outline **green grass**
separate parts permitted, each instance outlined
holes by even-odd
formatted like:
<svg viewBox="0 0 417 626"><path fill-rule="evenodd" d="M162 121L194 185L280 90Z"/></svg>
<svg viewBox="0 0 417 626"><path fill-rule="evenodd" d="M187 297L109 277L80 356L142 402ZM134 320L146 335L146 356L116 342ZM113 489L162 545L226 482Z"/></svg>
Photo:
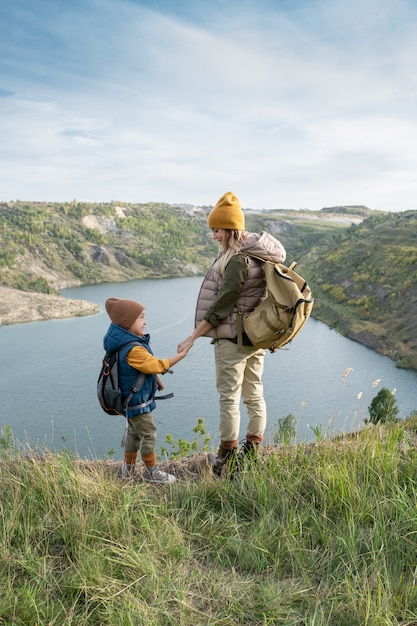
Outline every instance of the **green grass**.
<svg viewBox="0 0 417 626"><path fill-rule="evenodd" d="M220 626L281 624L287 626L379 626L417 624L417 503L416 496L417 454L413 444L414 426L412 422L368 428L353 436L302 445L270 446L262 452L258 465L231 480L202 475L199 480L179 482L172 486L151 487L140 482L122 482L116 473L109 472L107 463L79 462L67 453L23 454L4 444L1 458L0 624L23 625L163 626L167 625Z"/></svg>

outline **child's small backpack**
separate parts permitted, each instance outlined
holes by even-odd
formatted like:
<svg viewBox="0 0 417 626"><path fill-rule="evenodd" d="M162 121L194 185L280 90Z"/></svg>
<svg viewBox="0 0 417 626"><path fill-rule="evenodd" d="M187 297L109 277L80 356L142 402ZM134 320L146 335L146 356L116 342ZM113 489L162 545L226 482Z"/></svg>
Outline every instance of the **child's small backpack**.
<svg viewBox="0 0 417 626"><path fill-rule="evenodd" d="M291 342L307 321L311 313L314 301L311 290L305 280L294 271L296 262L287 267L281 263L275 263L268 261L263 261L266 284L266 296L250 314L244 314L240 311L238 317L239 326L238 333L241 338L241 329L245 332L254 346L260 348L269 349L272 353Z"/></svg>
<svg viewBox="0 0 417 626"><path fill-rule="evenodd" d="M145 373L139 372L134 384L127 398L123 400L123 396L119 386L119 350L112 352L106 352L103 359L101 369L97 383L97 394L99 403L105 412L110 415L123 415L127 416L127 411L129 407L129 403L134 393L140 390L144 383L145 379ZM133 345L141 345L137 342L129 342Z"/></svg>

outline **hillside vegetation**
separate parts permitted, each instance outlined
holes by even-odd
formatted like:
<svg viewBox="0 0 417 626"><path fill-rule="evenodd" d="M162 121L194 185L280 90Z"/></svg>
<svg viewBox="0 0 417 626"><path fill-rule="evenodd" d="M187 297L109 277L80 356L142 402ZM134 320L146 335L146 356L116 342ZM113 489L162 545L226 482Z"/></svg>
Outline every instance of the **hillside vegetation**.
<svg viewBox="0 0 417 626"><path fill-rule="evenodd" d="M314 286L315 304L315 316L344 335L388 356L403 368L417 369L417 211L411 211L402 213L374 214L363 222L325 240L302 259L306 275Z"/></svg>
<svg viewBox="0 0 417 626"><path fill-rule="evenodd" d="M51 294L71 286L146 278L185 276L204 274L218 250L207 227L207 214L211 207L175 206L161 203L135 204L108 203L96 204L74 202L70 203L31 203L17 202L0 204L0 284L8 287ZM303 212L247 213L247 226L249 230L268 230L281 237L292 256L298 259L329 233L346 229L351 223L363 220L363 209L357 209L349 216Z"/></svg>
<svg viewBox="0 0 417 626"><path fill-rule="evenodd" d="M145 205L89 204L74 202L69 204L29 203L11 203L0 205L0 283L4 286L20 289L50 293L75 285L122 281L150 277L185 276L203 272L215 253L216 247L208 237L205 215L202 211L190 212L166 205L149 203Z"/></svg>
<svg viewBox="0 0 417 626"><path fill-rule="evenodd" d="M2 523L0 527L0 623L16 626L114 626L139 624L149 626L308 626L410 626L417 621L416 557L417 548L415 419L383 428L371 427L353 436L301 446L276 446L263 450L258 465L243 470L233 479L216 479L200 461L200 472L171 486L149 486L140 480L122 481L114 462L79 462L68 454L16 454L5 431L0 438L0 476ZM175 461L168 468L177 474ZM196 455L188 463L196 465Z"/></svg>
<svg viewBox="0 0 417 626"><path fill-rule="evenodd" d="M63 288L79 285L149 278L204 275L217 251L207 226L207 214L211 207L178 206L159 203L131 204L117 202L94 204L74 201L70 203L13 202L0 204L0 285L24 291L56 294ZM287 248L287 262L297 261L299 271L311 284L315 298L313 315L344 335L390 357L401 367L417 370L417 212L393 213L379 213L362 206L324 208L320 211L245 211L247 229L254 231L267 230L279 238Z"/></svg>

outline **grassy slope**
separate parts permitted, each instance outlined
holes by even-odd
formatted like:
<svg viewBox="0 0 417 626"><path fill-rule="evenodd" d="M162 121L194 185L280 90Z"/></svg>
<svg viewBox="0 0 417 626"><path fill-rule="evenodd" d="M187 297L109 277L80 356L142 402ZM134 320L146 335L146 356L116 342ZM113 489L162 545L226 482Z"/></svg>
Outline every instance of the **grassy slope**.
<svg viewBox="0 0 417 626"><path fill-rule="evenodd" d="M384 626L414 624L417 619L416 561L417 545L415 420L385 428L371 428L352 437L302 446L271 447L263 452L258 466L232 480L214 478L208 474L194 473L194 480L181 481L171 487L151 487L139 481L122 482L109 463L81 464L66 454L39 457L33 454L17 457L5 435L0 478L2 523L0 527L0 623L21 626L29 624L65 626L175 625L188 626L276 625L291 626Z"/></svg>

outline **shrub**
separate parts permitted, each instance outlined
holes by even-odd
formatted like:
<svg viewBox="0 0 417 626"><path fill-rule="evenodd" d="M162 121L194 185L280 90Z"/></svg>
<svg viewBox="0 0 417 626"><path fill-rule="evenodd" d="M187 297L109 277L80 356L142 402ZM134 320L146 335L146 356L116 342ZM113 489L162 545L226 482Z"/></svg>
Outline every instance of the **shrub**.
<svg viewBox="0 0 417 626"><path fill-rule="evenodd" d="M387 388L383 387L373 399L368 408L370 418L363 420L367 423L375 424L382 423L391 423L399 421L397 416L399 411L394 394L394 392L389 391Z"/></svg>

